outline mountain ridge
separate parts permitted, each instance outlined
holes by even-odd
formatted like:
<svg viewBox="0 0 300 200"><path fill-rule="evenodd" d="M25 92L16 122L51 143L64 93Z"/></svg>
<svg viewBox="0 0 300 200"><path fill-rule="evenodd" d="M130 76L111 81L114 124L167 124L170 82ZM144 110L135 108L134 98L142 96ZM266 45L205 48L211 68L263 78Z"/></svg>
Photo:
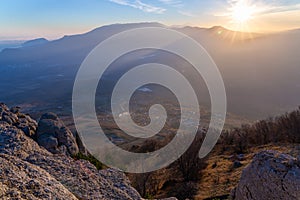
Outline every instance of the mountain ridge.
<svg viewBox="0 0 300 200"><path fill-rule="evenodd" d="M72 37L77 37L84 36L97 33L106 29L112 29L116 28L119 29L119 28L127 30L127 29L145 27L166 27L172 29L178 30L186 28L191 28L201 30L214 31L218 29L220 30L220 29L224 31L229 31L231 32L249 34L248 32L237 31L231 30L219 25L217 26L213 26L209 28L205 28L196 26L183 26L179 28L168 26L158 22L142 22L140 23L120 23L105 25L98 27L86 32L76 34L68 35L64 35L63 37L50 41L44 38L37 38L30 40L26 41L24 44L28 42L30 43L33 42L42 40L46 42L46 41L51 42L61 41L61 40Z"/></svg>
<svg viewBox="0 0 300 200"><path fill-rule="evenodd" d="M295 109L298 105L300 94L293 92L298 90L300 84L297 65L300 61L298 54L300 46L300 33L294 31L261 36L251 39L252 35L237 34L222 27L216 26L209 29L186 27L173 29L186 34L204 47L218 66L227 88L229 103L228 107L230 112L246 118L255 120L283 113ZM6 49L0 53L0 70L3 76L0 82L2 86L0 90L2 94L0 100L6 102L12 99L19 99L18 104L25 102L32 104L32 100L26 102L26 99L37 97L34 101L40 101L49 94L53 101L66 105L70 98L73 84L78 68L89 53L101 42L115 34L136 27L165 26L157 23L133 23L131 24L121 24L109 25L95 29L84 34L69 36L40 45L15 49ZM57 83L57 88L63 85L64 91L52 89ZM157 59L162 62L166 61L166 57L162 58L157 55ZM128 59L133 60L138 54ZM124 63L119 63L120 70ZM271 71L274 76L269 76ZM34 82L37 77L39 82ZM282 108L283 102L286 106ZM172 65L177 63L169 63Z"/></svg>
<svg viewBox="0 0 300 200"><path fill-rule="evenodd" d="M22 47L28 47L32 46L41 45L45 44L49 42L50 41L44 38L35 38L37 39L29 40L27 41L22 44Z"/></svg>

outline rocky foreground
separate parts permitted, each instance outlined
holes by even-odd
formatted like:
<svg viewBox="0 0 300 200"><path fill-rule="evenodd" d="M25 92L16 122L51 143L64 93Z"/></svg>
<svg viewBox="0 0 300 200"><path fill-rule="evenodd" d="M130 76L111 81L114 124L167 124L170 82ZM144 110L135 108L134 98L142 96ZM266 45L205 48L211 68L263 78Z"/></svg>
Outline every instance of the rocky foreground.
<svg viewBox="0 0 300 200"><path fill-rule="evenodd" d="M140 195L130 184L130 182L123 172L111 169L98 170L95 166L88 161L74 159L72 156L80 152L86 153L83 146L73 134L55 114L51 113L44 114L40 119L38 123L29 116L20 112L18 107L9 109L6 105L0 103L0 199L79 199L104 199L102 200L121 199L123 200L130 199L138 200L143 198ZM271 200L275 199L300 200L300 156L297 158L274 151L263 151L255 156L252 162L243 171L241 179L237 187L233 190L231 198L235 200Z"/></svg>
<svg viewBox="0 0 300 200"><path fill-rule="evenodd" d="M0 106L0 199L102 199L142 199L138 192L131 186L129 181L123 173L113 169L97 170L96 167L89 162L84 160L76 160L69 156L79 151L74 136L54 114L47 114L42 117L39 124L28 116L19 112L19 108L8 109L3 103Z"/></svg>
<svg viewBox="0 0 300 200"><path fill-rule="evenodd" d="M243 170L242 176L240 181L236 189L235 188L232 195L232 199L237 200L300 200L300 155L298 159L286 154L283 154L276 151L264 151L257 154L254 158L251 164Z"/></svg>

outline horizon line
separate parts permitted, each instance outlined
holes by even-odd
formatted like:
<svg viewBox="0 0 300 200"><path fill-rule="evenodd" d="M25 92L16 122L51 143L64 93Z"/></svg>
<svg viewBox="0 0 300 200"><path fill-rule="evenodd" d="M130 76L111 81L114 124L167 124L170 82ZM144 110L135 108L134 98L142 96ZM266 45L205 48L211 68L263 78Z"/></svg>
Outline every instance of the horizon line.
<svg viewBox="0 0 300 200"><path fill-rule="evenodd" d="M22 39L22 36L15 36L15 38L9 38L10 36L1 36L5 37L3 38L3 40L0 35L0 40L1 42L8 41L6 42L12 41L16 41L14 42L21 41L28 41L37 39L44 38L50 41L53 41L61 39L64 37L71 36L86 34L100 28L116 25L123 25L144 24L149 24L153 23L159 24L165 26L169 28L187 28L187 27L203 29L211 29L217 27L219 27L225 29L229 31L242 33L253 34L273 34L287 32L292 31L299 30L300 28L286 29L278 31L273 30L275 31L255 32L247 31L235 30L222 25L205 26L193 25L175 25L177 24L171 25L167 25L163 23L157 22L130 22L126 23L117 23L105 24L97 26L93 28L89 28L88 30L84 30L79 32L75 32L70 34L65 34L60 36L56 36L52 37L48 35L49 36L30 36L26 37L25 35ZM4 39L5 38L7 38L9 39Z"/></svg>

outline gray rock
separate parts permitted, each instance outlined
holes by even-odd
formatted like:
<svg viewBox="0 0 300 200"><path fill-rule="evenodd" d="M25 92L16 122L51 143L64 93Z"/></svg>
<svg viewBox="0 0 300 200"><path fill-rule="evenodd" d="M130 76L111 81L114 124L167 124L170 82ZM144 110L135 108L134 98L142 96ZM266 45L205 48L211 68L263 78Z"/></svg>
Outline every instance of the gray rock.
<svg viewBox="0 0 300 200"><path fill-rule="evenodd" d="M23 161L16 157L4 154L0 154L0 168L2 171L0 181L0 199L30 199L34 200L43 199L68 199L73 200L77 199L73 194L58 181L52 177L49 173L37 166L31 164L27 162Z"/></svg>
<svg viewBox="0 0 300 200"><path fill-rule="evenodd" d="M9 109L6 105L1 103L0 106L0 122L5 122L9 124L9 125L13 125L24 132L27 136L34 137L37 127L37 122L34 120L28 115L26 115L22 113L20 113L20 108L18 107L13 107L13 108L9 110Z"/></svg>
<svg viewBox="0 0 300 200"><path fill-rule="evenodd" d="M47 156L52 155L47 150L40 148L40 146L33 140L25 135L21 130L16 127L9 125L6 123L0 123L0 153L19 157L20 158L25 158L30 154L35 154L39 153L44 155Z"/></svg>
<svg viewBox="0 0 300 200"><path fill-rule="evenodd" d="M300 170L299 166L296 161L296 159L288 155L284 154L274 151L263 151L255 156L252 162L248 167L244 169L241 179L236 189L232 193L232 198L236 200L274 200L278 199L299 200L300 198Z"/></svg>
<svg viewBox="0 0 300 200"><path fill-rule="evenodd" d="M12 113L17 114L20 112L20 107L16 106L17 107L12 107L10 110Z"/></svg>
<svg viewBox="0 0 300 200"><path fill-rule="evenodd" d="M65 151L59 151L62 149L67 149L66 153L69 155L74 155L78 153L79 151L76 141L72 133L64 124L58 117L58 116L53 113L45 113L41 118L39 122L36 137L38 143L52 153L65 153Z"/></svg>
<svg viewBox="0 0 300 200"><path fill-rule="evenodd" d="M16 127L22 130L27 136L32 137L33 137L34 139L37 128L38 125L36 121L31 118L30 116L22 114L23 113L18 113L18 125L17 123Z"/></svg>
<svg viewBox="0 0 300 200"><path fill-rule="evenodd" d="M54 137L50 135L51 136L48 136L45 134L43 135L42 136L38 138L39 145L44 147L48 150L49 150L53 153L59 153L58 144L57 138Z"/></svg>
<svg viewBox="0 0 300 200"><path fill-rule="evenodd" d="M84 160L75 160L68 156L61 154L53 154L41 147L31 138L25 135L21 130L14 126L9 125L6 123L0 123L0 199L101 199L106 200L117 199L142 199L136 190L132 188L128 179L124 173L111 169L101 170L97 170L95 166Z"/></svg>
<svg viewBox="0 0 300 200"><path fill-rule="evenodd" d="M0 113L2 114L3 111L8 111L9 109L4 103L0 103Z"/></svg>
<svg viewBox="0 0 300 200"><path fill-rule="evenodd" d="M46 113L42 115L41 120L47 119L58 120L58 116L54 113L48 112L50 113Z"/></svg>
<svg viewBox="0 0 300 200"><path fill-rule="evenodd" d="M12 125L17 123L18 122L18 118L16 114L9 112L5 112L5 110L2 114L2 120L7 122L8 123Z"/></svg>

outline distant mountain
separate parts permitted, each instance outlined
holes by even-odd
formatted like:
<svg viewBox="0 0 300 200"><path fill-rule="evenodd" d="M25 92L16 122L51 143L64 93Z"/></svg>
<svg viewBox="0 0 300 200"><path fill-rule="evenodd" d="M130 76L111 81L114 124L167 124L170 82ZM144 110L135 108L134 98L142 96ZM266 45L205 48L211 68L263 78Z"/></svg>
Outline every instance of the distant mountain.
<svg viewBox="0 0 300 200"><path fill-rule="evenodd" d="M300 49L300 34L299 30L285 32L273 34L260 34L231 31L220 26L210 28L186 27L172 29L186 34L201 44L210 54L222 73L227 91L228 103L228 110L234 113L255 119L264 118L295 109L299 105L300 99L300 72L299 67L300 59L299 55ZM64 104L70 100L74 78L80 65L91 50L104 40L117 33L134 28L149 27L167 27L158 23L137 23L133 24L117 24L104 26L83 34L67 36L54 41L50 41L42 45L27 46L16 49L5 49L0 54L0 70L2 77L0 81L1 86L0 91L1 95L0 101L10 102L13 98L14 103L20 99L19 105L27 99L41 101L44 97L46 101L52 100ZM119 74L129 67L147 61L163 63L184 68L188 75L193 74L188 63L174 59L171 55L161 52L142 52L131 54L115 63L113 75ZM205 89L205 85L199 84L199 90ZM204 98L204 102L209 106L209 98ZM136 58L144 58L137 61Z"/></svg>
<svg viewBox="0 0 300 200"><path fill-rule="evenodd" d="M25 41L23 40L8 40L0 41L0 52L5 49L9 49L6 51L11 51L9 50L14 49L22 47L27 47L39 45L45 44L49 42L47 39L43 38L37 38L39 39L35 39L23 42Z"/></svg>
<svg viewBox="0 0 300 200"><path fill-rule="evenodd" d="M0 41L0 53L3 49L10 48L16 48L21 47L23 42L25 41L22 40L2 40L4 41Z"/></svg>
<svg viewBox="0 0 300 200"><path fill-rule="evenodd" d="M206 35L209 37L216 37L223 40L228 41L229 41L232 43L237 43L243 41L251 40L263 36L263 34L254 33L250 32L245 32L233 31L225 28L221 26L214 26L210 28L204 28L185 26L187 27L179 28L175 28L175 30L177 30L193 36L193 34L199 34L201 31L203 36Z"/></svg>
<svg viewBox="0 0 300 200"><path fill-rule="evenodd" d="M47 39L43 38L40 38L36 39L27 41L22 44L22 47L27 47L39 45L45 44L49 42Z"/></svg>
<svg viewBox="0 0 300 200"><path fill-rule="evenodd" d="M67 64L77 65L81 63L87 54L97 45L104 40L113 35L120 32L131 29L135 28L148 27L163 27L164 25L157 23L139 23L135 24L115 24L101 27L93 30L87 33L77 35L65 36L60 39L48 42L43 45L25 46L25 47L13 50L9 49L7 50L5 49L0 55L0 68L4 63L9 64L13 63L16 64L21 64L33 62L41 62L47 65L54 65L62 63Z"/></svg>

